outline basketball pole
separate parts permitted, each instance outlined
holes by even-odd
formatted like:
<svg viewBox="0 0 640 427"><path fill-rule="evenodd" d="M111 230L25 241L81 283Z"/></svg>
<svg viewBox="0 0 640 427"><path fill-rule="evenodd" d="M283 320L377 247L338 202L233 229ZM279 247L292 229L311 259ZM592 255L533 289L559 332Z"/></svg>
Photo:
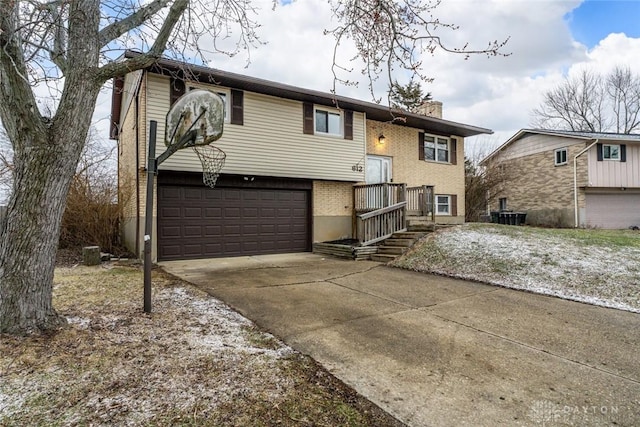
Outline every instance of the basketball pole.
<svg viewBox="0 0 640 427"><path fill-rule="evenodd" d="M155 156L157 125L157 121L151 119L150 127L148 155L146 199L145 214L144 254L144 313L151 313L152 309L151 294L151 274L152 264L151 259L153 215L154 178L156 174L157 162Z"/></svg>
<svg viewBox="0 0 640 427"><path fill-rule="evenodd" d="M159 165L181 148L194 147L198 144L202 145L209 144L219 138L222 134L224 116L223 111L224 103L220 96L204 90L195 90L184 95L177 100L167 115L167 123L172 115L171 120L175 121L175 128L171 135L171 139L164 142L167 146L166 150L156 158L157 121L149 120L149 126L146 197L144 239L144 313L152 313L152 285L151 281L152 265L152 250L153 222L154 185ZM197 152L198 156L203 164L203 181L212 188L215 184L215 178L210 185L204 179L204 173L214 174L216 179L224 162L224 158L211 157L218 162L206 165L202 159L203 153ZM178 126L185 123L189 119L190 124L184 133L179 135L179 139L175 142L175 137L178 136ZM195 126L210 111L214 116L208 117L199 127ZM197 142L201 131L204 135L202 142ZM189 110L197 118L191 122ZM174 114L174 110L181 111L178 117ZM199 114L189 108L199 108ZM222 150L217 150L223 154Z"/></svg>
<svg viewBox="0 0 640 427"><path fill-rule="evenodd" d="M196 131L190 128L178 141L172 144L156 159L155 153L156 149L157 127L157 121L150 119L147 173L146 203L145 210L144 253L144 313L151 313L152 309L151 294L152 294L151 281L152 259L153 208L154 198L154 182L158 166L178 150L186 146L194 141L197 135ZM196 119L199 120L203 113Z"/></svg>

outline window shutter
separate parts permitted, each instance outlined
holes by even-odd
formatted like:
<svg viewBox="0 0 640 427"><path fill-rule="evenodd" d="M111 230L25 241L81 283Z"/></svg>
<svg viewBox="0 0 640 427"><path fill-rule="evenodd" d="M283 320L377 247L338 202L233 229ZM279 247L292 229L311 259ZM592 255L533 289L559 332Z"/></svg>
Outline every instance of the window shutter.
<svg viewBox="0 0 640 427"><path fill-rule="evenodd" d="M424 133L420 132L418 135L418 140L419 160L423 160L425 159L424 154Z"/></svg>
<svg viewBox="0 0 640 427"><path fill-rule="evenodd" d="M110 120L110 139L117 139L119 132L120 120L123 97L124 83L124 77L116 77L113 79L112 100L112 112Z"/></svg>
<svg viewBox="0 0 640 427"><path fill-rule="evenodd" d="M243 125L243 91L239 90L231 89L231 113L230 124Z"/></svg>
<svg viewBox="0 0 640 427"><path fill-rule="evenodd" d="M626 145L622 144L620 146L620 161L622 162L626 162Z"/></svg>
<svg viewBox="0 0 640 427"><path fill-rule="evenodd" d="M180 96L184 95L186 91L186 86L184 80L171 77L170 82L170 105L172 106Z"/></svg>
<svg viewBox="0 0 640 427"><path fill-rule="evenodd" d="M344 139L351 140L353 140L353 111L348 110L344 110Z"/></svg>
<svg viewBox="0 0 640 427"><path fill-rule="evenodd" d="M314 110L312 103L305 102L303 105L303 134L314 134L314 120L313 116Z"/></svg>
<svg viewBox="0 0 640 427"><path fill-rule="evenodd" d="M451 204L451 215L453 216L457 216L457 195L452 195L450 196Z"/></svg>
<svg viewBox="0 0 640 427"><path fill-rule="evenodd" d="M599 144L596 144L597 156L597 161L603 161L603 146L601 143L597 143Z"/></svg>
<svg viewBox="0 0 640 427"><path fill-rule="evenodd" d="M451 138L450 143L450 162L453 166L457 164L457 139L455 138Z"/></svg>

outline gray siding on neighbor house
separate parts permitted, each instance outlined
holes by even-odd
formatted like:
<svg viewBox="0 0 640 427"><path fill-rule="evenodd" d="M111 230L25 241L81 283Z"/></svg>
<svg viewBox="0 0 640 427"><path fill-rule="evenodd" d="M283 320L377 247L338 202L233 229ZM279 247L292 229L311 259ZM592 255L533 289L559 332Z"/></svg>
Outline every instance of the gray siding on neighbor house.
<svg viewBox="0 0 640 427"><path fill-rule="evenodd" d="M244 125L225 124L222 138L213 144L224 150L227 156L223 172L231 174L336 180L356 182L364 180L364 173L352 170L352 166L363 161L365 154L365 115L357 112L353 114L353 141L338 137L303 134L303 108L301 102L248 92L244 92ZM156 151L159 155L164 149L164 121L169 108L169 79L155 74L148 74L147 120L158 120L158 143ZM193 150L188 149L177 152L161 165L159 169L201 172L202 167Z"/></svg>
<svg viewBox="0 0 640 427"><path fill-rule="evenodd" d="M624 143L626 147L626 162L607 160L598 161L596 145L589 150L589 186L594 187L612 187L616 188L627 187L640 187L640 144ZM614 144L620 144L620 142L611 142ZM602 141L606 144L608 142Z"/></svg>

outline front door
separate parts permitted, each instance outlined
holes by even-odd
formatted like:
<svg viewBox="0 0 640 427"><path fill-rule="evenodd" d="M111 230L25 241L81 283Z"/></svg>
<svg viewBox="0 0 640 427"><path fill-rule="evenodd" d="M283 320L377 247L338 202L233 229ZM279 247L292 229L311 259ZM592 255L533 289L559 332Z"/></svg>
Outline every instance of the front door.
<svg viewBox="0 0 640 427"><path fill-rule="evenodd" d="M367 156L367 163L365 180L367 184L374 184L391 182L391 158L378 156Z"/></svg>
<svg viewBox="0 0 640 427"><path fill-rule="evenodd" d="M367 184L379 184L391 182L392 173L391 168L391 158L378 156L367 156L367 163L365 180ZM382 186L367 187L366 198L366 205L368 209L379 209L390 205L391 201L391 193Z"/></svg>

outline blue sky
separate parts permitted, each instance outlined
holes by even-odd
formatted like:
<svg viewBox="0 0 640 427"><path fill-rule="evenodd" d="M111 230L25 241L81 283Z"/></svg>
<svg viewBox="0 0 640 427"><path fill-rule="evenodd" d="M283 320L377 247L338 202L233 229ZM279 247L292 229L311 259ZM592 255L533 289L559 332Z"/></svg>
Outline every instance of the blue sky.
<svg viewBox="0 0 640 427"><path fill-rule="evenodd" d="M640 0L587 0L565 16L570 29L575 39L590 48L595 46L610 33L623 33L630 37L640 37Z"/></svg>

